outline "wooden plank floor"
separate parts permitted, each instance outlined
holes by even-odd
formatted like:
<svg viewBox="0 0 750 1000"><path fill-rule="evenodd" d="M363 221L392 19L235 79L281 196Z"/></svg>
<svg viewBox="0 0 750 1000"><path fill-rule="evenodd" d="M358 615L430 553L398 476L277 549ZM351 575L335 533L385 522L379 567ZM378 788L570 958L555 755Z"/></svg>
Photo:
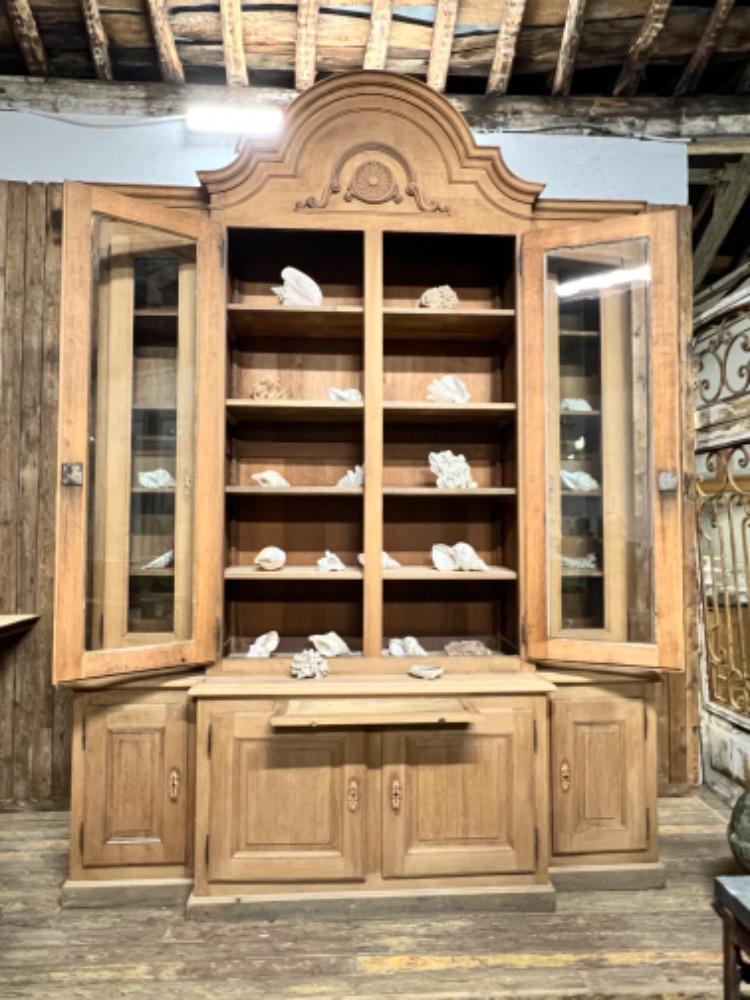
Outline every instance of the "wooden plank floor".
<svg viewBox="0 0 750 1000"><path fill-rule="evenodd" d="M695 1000L720 997L720 925L710 906L713 876L736 871L725 841L726 810L710 793L702 792L692 798L661 800L662 851L668 870L668 887L661 891L559 894L556 914L513 914L348 922L286 920L269 923L187 922L176 909L59 910L58 891L66 870L66 813L0 813L0 999L57 997L72 1000L123 998L149 1000L325 998L433 1000L487 1000L510 997Z"/></svg>

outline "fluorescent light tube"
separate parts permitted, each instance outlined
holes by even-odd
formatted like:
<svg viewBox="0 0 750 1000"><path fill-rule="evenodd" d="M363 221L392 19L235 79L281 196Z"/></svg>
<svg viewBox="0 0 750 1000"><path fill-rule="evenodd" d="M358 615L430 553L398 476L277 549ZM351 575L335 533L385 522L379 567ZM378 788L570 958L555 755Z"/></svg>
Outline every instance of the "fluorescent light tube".
<svg viewBox="0 0 750 1000"><path fill-rule="evenodd" d="M560 283L556 287L556 293L559 298L569 298L587 292L607 289L640 281L647 282L651 280L651 267L648 263L635 267L609 270Z"/></svg>
<svg viewBox="0 0 750 1000"><path fill-rule="evenodd" d="M280 108L272 106L240 107L218 104L216 105L198 105L187 108L185 119L187 130L195 132L229 134L242 134L258 136L272 136L280 130L284 115Z"/></svg>

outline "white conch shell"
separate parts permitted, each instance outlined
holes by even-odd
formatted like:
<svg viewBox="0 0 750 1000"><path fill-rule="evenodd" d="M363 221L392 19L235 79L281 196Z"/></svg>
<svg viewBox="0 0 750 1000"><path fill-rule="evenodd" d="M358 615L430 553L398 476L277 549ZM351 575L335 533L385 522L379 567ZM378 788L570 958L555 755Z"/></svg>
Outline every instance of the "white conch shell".
<svg viewBox="0 0 750 1000"><path fill-rule="evenodd" d="M433 402L446 402L458 404L464 404L470 400L470 392L462 379L455 375L445 375L432 381L427 390L427 400Z"/></svg>
<svg viewBox="0 0 750 1000"><path fill-rule="evenodd" d="M321 572L339 572L346 569L345 565L337 555L329 550L325 550L325 554L317 560L316 564Z"/></svg>
<svg viewBox="0 0 750 1000"><path fill-rule="evenodd" d="M452 546L442 543L433 544L431 552L433 564L436 569L442 572L446 572L455 571L459 569L458 559L454 551Z"/></svg>
<svg viewBox="0 0 750 1000"><path fill-rule="evenodd" d="M291 668L291 676L297 679L320 679L325 677L328 672L328 664L324 657L315 649L307 649L294 655L292 659Z"/></svg>
<svg viewBox="0 0 750 1000"><path fill-rule="evenodd" d="M169 487L175 487L176 481L167 469L161 467L148 471L143 471L138 473L138 483L142 487L151 489Z"/></svg>
<svg viewBox="0 0 750 1000"><path fill-rule="evenodd" d="M274 546L265 546L258 554L255 559L255 565L263 570L270 571L277 570L283 567L286 561L286 554L281 548Z"/></svg>
<svg viewBox="0 0 750 1000"><path fill-rule="evenodd" d="M424 308L451 309L458 307L459 303L459 298L453 289L448 285L442 285L427 289L421 296L419 300L419 306Z"/></svg>
<svg viewBox="0 0 750 1000"><path fill-rule="evenodd" d="M251 478L262 487L273 487L278 488L291 486L290 484L281 474L274 470L268 470L253 474L252 473Z"/></svg>
<svg viewBox="0 0 750 1000"><path fill-rule="evenodd" d="M363 485L364 479L364 469L362 465L355 465L354 469L348 471L341 477L337 483L337 487L359 487Z"/></svg>
<svg viewBox="0 0 750 1000"><path fill-rule="evenodd" d="M436 569L442 572L457 571L487 571L488 567L469 543L459 542L452 546L441 543L436 544L432 546L432 560Z"/></svg>
<svg viewBox="0 0 750 1000"><path fill-rule="evenodd" d="M283 286L276 286L271 289L277 296L281 305L296 307L319 306L323 304L323 295L321 289L313 279L294 267L288 266L281 271Z"/></svg>
<svg viewBox="0 0 750 1000"><path fill-rule="evenodd" d="M599 482L587 472L582 470L575 471L565 470L560 470L560 477L564 486L571 491L582 492L587 492L599 489Z"/></svg>
<svg viewBox="0 0 750 1000"><path fill-rule="evenodd" d="M382 550L381 557L381 563L382 569L392 569L399 568L401 565L396 559L392 557L386 552ZM359 553L357 557L359 563L363 568L365 564L365 558L363 553Z"/></svg>
<svg viewBox="0 0 750 1000"><path fill-rule="evenodd" d="M466 640L454 640L448 643L444 646L444 650L448 656L489 656L493 655L492 650L484 644L481 640L475 639L470 639Z"/></svg>
<svg viewBox="0 0 750 1000"><path fill-rule="evenodd" d="M587 400L580 398L564 398L561 402L561 408L563 411L574 412L592 412L592 407Z"/></svg>
<svg viewBox="0 0 750 1000"><path fill-rule="evenodd" d="M585 555L577 557L573 556L561 555L561 565L564 569L579 570L597 570L597 558L595 552L591 552Z"/></svg>
<svg viewBox="0 0 750 1000"><path fill-rule="evenodd" d="M170 567L174 564L174 549L170 549L152 559L141 568L145 570L150 569L162 569Z"/></svg>
<svg viewBox="0 0 750 1000"><path fill-rule="evenodd" d="M476 488L477 484L472 477L470 467L464 455L455 455L450 449L445 451L429 453L429 463L431 471L437 478L437 488Z"/></svg>
<svg viewBox="0 0 750 1000"><path fill-rule="evenodd" d="M412 664L408 672L410 676L425 680L437 680L442 676L444 671L442 667L425 664Z"/></svg>
<svg viewBox="0 0 750 1000"><path fill-rule="evenodd" d="M395 657L418 656L428 656L427 652L422 646L417 638L413 636L406 636L402 638L391 638L388 643L388 654Z"/></svg>
<svg viewBox="0 0 750 1000"><path fill-rule="evenodd" d="M246 656L250 658L269 658L279 645L279 635L277 631L273 630L260 636L253 641L249 647Z"/></svg>
<svg viewBox="0 0 750 1000"><path fill-rule="evenodd" d="M363 401L362 392L357 388L348 388L329 387L328 392L329 400L335 402L360 403Z"/></svg>
<svg viewBox="0 0 750 1000"><path fill-rule="evenodd" d="M326 657L332 657L348 655L352 655L352 652L343 638L342 638L334 631L330 631L324 634L313 634L308 637L317 651L322 655Z"/></svg>

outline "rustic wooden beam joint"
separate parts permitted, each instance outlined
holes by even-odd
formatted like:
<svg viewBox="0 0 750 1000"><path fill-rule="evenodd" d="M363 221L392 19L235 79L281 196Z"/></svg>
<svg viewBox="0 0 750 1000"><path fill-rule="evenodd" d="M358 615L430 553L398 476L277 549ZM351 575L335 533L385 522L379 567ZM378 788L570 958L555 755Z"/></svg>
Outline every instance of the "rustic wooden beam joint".
<svg viewBox="0 0 750 1000"><path fill-rule="evenodd" d="M108 40L104 28L97 0L80 0L90 47L92 59L98 78L105 81L114 79L109 52Z"/></svg>
<svg viewBox="0 0 750 1000"><path fill-rule="evenodd" d="M317 31L319 8L319 0L298 0L297 9L297 35L295 53L295 86L298 91L303 91L310 87L315 81L317 56Z"/></svg>
<svg viewBox="0 0 750 1000"><path fill-rule="evenodd" d="M570 93L575 66L576 57L583 29L585 11L587 0L568 0L568 4L559 53L551 90L552 96L564 96Z"/></svg>
<svg viewBox="0 0 750 1000"><path fill-rule="evenodd" d="M183 66L177 50L165 0L147 0L152 29L162 75L165 81L171 83L184 83L185 79Z"/></svg>
<svg viewBox="0 0 750 1000"><path fill-rule="evenodd" d="M506 0L503 5L497 40L486 88L487 93L506 94L512 72L518 38L523 20L527 0Z"/></svg>
<svg viewBox="0 0 750 1000"><path fill-rule="evenodd" d="M732 169L730 179L717 193L714 199L713 213L699 241L694 253L693 270L695 288L699 287L710 270L723 242L744 205L750 192L750 155L745 155Z"/></svg>
<svg viewBox="0 0 750 1000"><path fill-rule="evenodd" d="M241 0L220 0L220 10L226 79L227 85L231 87L247 87L249 82L244 43Z"/></svg>
<svg viewBox="0 0 750 1000"><path fill-rule="evenodd" d="M440 92L445 90L452 49L458 10L458 0L438 0L433 28L427 75L427 85Z"/></svg>
<svg viewBox="0 0 750 1000"><path fill-rule="evenodd" d="M372 0L371 8L370 29L363 61L363 70L376 70L385 69L386 63L392 15L392 7L391 0Z"/></svg>
<svg viewBox="0 0 750 1000"><path fill-rule="evenodd" d="M6 0L5 7L10 24L17 43L20 49L28 72L33 75L47 76L51 74L52 70L29 0Z"/></svg>
<svg viewBox="0 0 750 1000"><path fill-rule="evenodd" d="M735 0L716 0L699 42L695 49L689 62L675 87L674 96L682 96L695 90L704 72L710 58L717 46L720 34L725 25L734 6Z"/></svg>
<svg viewBox="0 0 750 1000"><path fill-rule="evenodd" d="M646 70L647 63L657 39L665 24L672 0L652 0L637 34L630 46L613 92L615 96L625 96L635 94Z"/></svg>

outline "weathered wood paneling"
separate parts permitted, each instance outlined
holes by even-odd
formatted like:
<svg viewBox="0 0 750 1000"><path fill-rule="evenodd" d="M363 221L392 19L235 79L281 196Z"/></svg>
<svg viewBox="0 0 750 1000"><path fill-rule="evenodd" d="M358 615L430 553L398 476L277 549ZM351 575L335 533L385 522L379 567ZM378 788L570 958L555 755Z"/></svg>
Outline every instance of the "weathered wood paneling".
<svg viewBox="0 0 750 1000"><path fill-rule="evenodd" d="M56 467L57 376L61 229L61 186L0 182L0 471L0 613L37 612L40 620L28 631L0 646L0 806L19 803L43 805L63 802L67 796L69 768L69 698L64 692L54 692L51 685L52 591L54 556L54 507Z"/></svg>

